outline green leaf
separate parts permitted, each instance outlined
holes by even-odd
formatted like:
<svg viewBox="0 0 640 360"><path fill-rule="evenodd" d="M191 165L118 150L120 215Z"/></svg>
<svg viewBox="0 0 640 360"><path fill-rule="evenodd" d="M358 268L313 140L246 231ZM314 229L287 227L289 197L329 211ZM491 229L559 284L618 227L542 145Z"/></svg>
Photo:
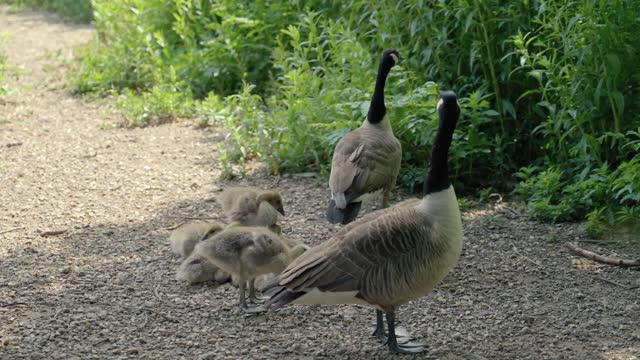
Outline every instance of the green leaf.
<svg viewBox="0 0 640 360"><path fill-rule="evenodd" d="M620 74L621 70L621 63L619 57L615 54L607 54L606 56L608 67L611 72L613 76L617 76Z"/></svg>
<svg viewBox="0 0 640 360"><path fill-rule="evenodd" d="M625 103L624 101L624 97L621 92L617 91L613 91L608 95L613 99L615 106L614 112L615 110L619 117L620 115L621 117L624 112Z"/></svg>

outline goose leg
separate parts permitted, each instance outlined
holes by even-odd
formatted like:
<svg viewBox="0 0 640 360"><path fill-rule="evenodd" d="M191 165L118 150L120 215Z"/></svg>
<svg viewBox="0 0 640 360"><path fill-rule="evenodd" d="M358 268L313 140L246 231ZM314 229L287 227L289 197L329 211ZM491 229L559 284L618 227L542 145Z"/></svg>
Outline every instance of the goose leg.
<svg viewBox="0 0 640 360"><path fill-rule="evenodd" d="M376 310L376 328L372 335L376 337L378 341L382 344L386 344L388 340L387 335L384 330L384 324L383 311L379 310ZM409 334L405 328L401 327L395 327L395 332L397 341L399 344L403 344L408 343L416 339Z"/></svg>
<svg viewBox="0 0 640 360"><path fill-rule="evenodd" d="M252 278L249 282L249 302L253 304L262 304L266 302L269 298L270 297L267 297L257 296L255 290L255 278Z"/></svg>
<svg viewBox="0 0 640 360"><path fill-rule="evenodd" d="M382 208L387 208L389 204L390 198L390 191L386 191L383 193L382 204Z"/></svg>
<svg viewBox="0 0 640 360"><path fill-rule="evenodd" d="M376 328L373 334L378 340L381 344L386 344L388 339L385 333L384 328L383 311L376 309ZM388 207L389 199L389 191L384 191L381 205L383 209Z"/></svg>
<svg viewBox="0 0 640 360"><path fill-rule="evenodd" d="M376 310L376 328L373 334L378 340L381 344L386 344L388 340L386 333L385 335L384 327L383 312L380 310ZM404 328L400 327L396 327L395 330L396 338L398 343L401 344L407 343L416 339L408 333ZM387 208L389 204L391 192L386 190L383 194L382 203L382 208Z"/></svg>
<svg viewBox="0 0 640 360"><path fill-rule="evenodd" d="M260 313L266 311L265 307L259 306L255 306L251 307L247 305L245 296L246 284L246 280L242 278L239 279L240 302L239 304L240 310L246 314L253 314Z"/></svg>
<svg viewBox="0 0 640 360"><path fill-rule="evenodd" d="M376 327L372 335L376 337L380 343L385 344L387 344L386 343L388 339L385 333L384 328L383 312L380 310L376 310Z"/></svg>
<svg viewBox="0 0 640 360"><path fill-rule="evenodd" d="M395 331L395 316L394 312L387 312L386 316L388 328L388 338L387 345L390 351L394 353L398 353L415 354L423 352L425 350L423 345L417 342L409 341L403 343L399 343Z"/></svg>

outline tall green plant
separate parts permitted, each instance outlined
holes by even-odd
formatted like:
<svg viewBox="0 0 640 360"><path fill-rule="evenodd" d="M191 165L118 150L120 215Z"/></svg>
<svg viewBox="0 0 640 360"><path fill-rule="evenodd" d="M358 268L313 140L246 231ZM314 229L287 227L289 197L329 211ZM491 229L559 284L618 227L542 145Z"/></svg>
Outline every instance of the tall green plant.
<svg viewBox="0 0 640 360"><path fill-rule="evenodd" d="M83 54L74 84L79 92L119 91L125 94L119 102L136 124L158 121L171 113L185 115L193 111L212 121L224 124L230 134L223 158L239 162L254 158L265 161L272 171L326 170L335 144L341 136L361 123L367 108L379 55L384 48L397 47L406 61L392 71L387 88L388 105L395 131L404 145L402 182L409 187L419 183L435 126L435 100L440 89L457 91L464 110L452 149L453 171L458 188L471 192L489 187L507 191L521 181L518 191L528 199L532 216L549 221L574 220L586 217L613 220L634 215L639 205L627 192L638 187L638 178L628 174L637 167L638 150L640 63L639 21L640 2L633 0L611 0L492 2L473 0L429 1L420 0L327 2L322 0L282 2L237 0L233 1L188 0L94 0L98 37Z"/></svg>

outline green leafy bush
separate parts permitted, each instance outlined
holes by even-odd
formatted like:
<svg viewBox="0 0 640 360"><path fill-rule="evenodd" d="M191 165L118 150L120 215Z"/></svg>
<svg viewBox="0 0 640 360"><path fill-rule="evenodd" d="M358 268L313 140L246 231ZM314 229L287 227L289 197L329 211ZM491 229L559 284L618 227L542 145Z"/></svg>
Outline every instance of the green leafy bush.
<svg viewBox="0 0 640 360"><path fill-rule="evenodd" d="M78 92L122 91L119 103L135 125L174 115L198 114L208 123L222 124L228 131L228 147L221 150L225 169L232 170L230 163L256 159L265 161L272 172L313 170L326 173L335 142L363 121L373 87L379 56L384 48L396 46L406 60L392 71L387 86L387 103L396 134L404 146L401 182L410 187L420 183L436 125L435 104L439 91L450 88L458 93L463 111L451 152L453 178L460 192L475 192L481 189L507 190L514 188L528 199L531 215L550 222L589 218L612 222L637 217L639 178L633 175L639 164L640 114L640 43L636 38L640 30L640 1L629 0L565 2L561 1L495 3L476 0L432 1L381 1L359 0L347 2L309 1L273 2L269 1L147 0L94 0L97 39L80 54L81 61L73 83Z"/></svg>
<svg viewBox="0 0 640 360"><path fill-rule="evenodd" d="M0 3L5 3L19 7L29 7L42 8L59 14L66 19L81 23L89 23L93 18L93 12L91 4L91 0L0 0Z"/></svg>
<svg viewBox="0 0 640 360"><path fill-rule="evenodd" d="M147 92L139 94L129 89L125 89L122 94L118 96L116 103L122 111L126 118L129 119L129 124L135 126L146 124L158 124L171 121L178 117L182 117L187 116L193 113L193 100L180 92L175 91L174 87L163 85L153 87Z"/></svg>

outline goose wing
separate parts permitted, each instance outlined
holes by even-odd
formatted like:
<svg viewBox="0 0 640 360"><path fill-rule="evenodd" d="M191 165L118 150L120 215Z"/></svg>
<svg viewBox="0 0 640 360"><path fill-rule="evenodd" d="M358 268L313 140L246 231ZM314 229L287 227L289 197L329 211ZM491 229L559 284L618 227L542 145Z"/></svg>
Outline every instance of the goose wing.
<svg viewBox="0 0 640 360"><path fill-rule="evenodd" d="M398 140L390 133L382 133L371 129L359 128L347 134L337 145L334 153L330 178L330 186L333 193L344 193L346 202L348 203L364 194L373 192L393 186L399 170L401 157L401 146Z"/></svg>
<svg viewBox="0 0 640 360"><path fill-rule="evenodd" d="M418 215L414 207L406 206L386 210L372 220L353 226L347 231L341 232L325 243L308 251L290 265L278 278L278 282L272 284L270 293L274 294L269 304L277 308L308 294L316 297L309 302L327 303L350 302L344 295L349 294L354 301L363 300L368 303L379 305L386 300L393 299L398 285L405 287L404 280L394 276L394 269L402 268L403 272L411 274L410 261L406 260L415 254L418 243L428 231L428 222ZM342 299L334 302L331 297Z"/></svg>
<svg viewBox="0 0 640 360"><path fill-rule="evenodd" d="M414 206L418 204L421 199L417 198L411 198L398 203L393 206L393 208L386 208L377 210L366 214L359 219L348 224L342 227L333 237L341 237L355 228L361 225L369 222L389 212L393 209L397 209L403 207Z"/></svg>

